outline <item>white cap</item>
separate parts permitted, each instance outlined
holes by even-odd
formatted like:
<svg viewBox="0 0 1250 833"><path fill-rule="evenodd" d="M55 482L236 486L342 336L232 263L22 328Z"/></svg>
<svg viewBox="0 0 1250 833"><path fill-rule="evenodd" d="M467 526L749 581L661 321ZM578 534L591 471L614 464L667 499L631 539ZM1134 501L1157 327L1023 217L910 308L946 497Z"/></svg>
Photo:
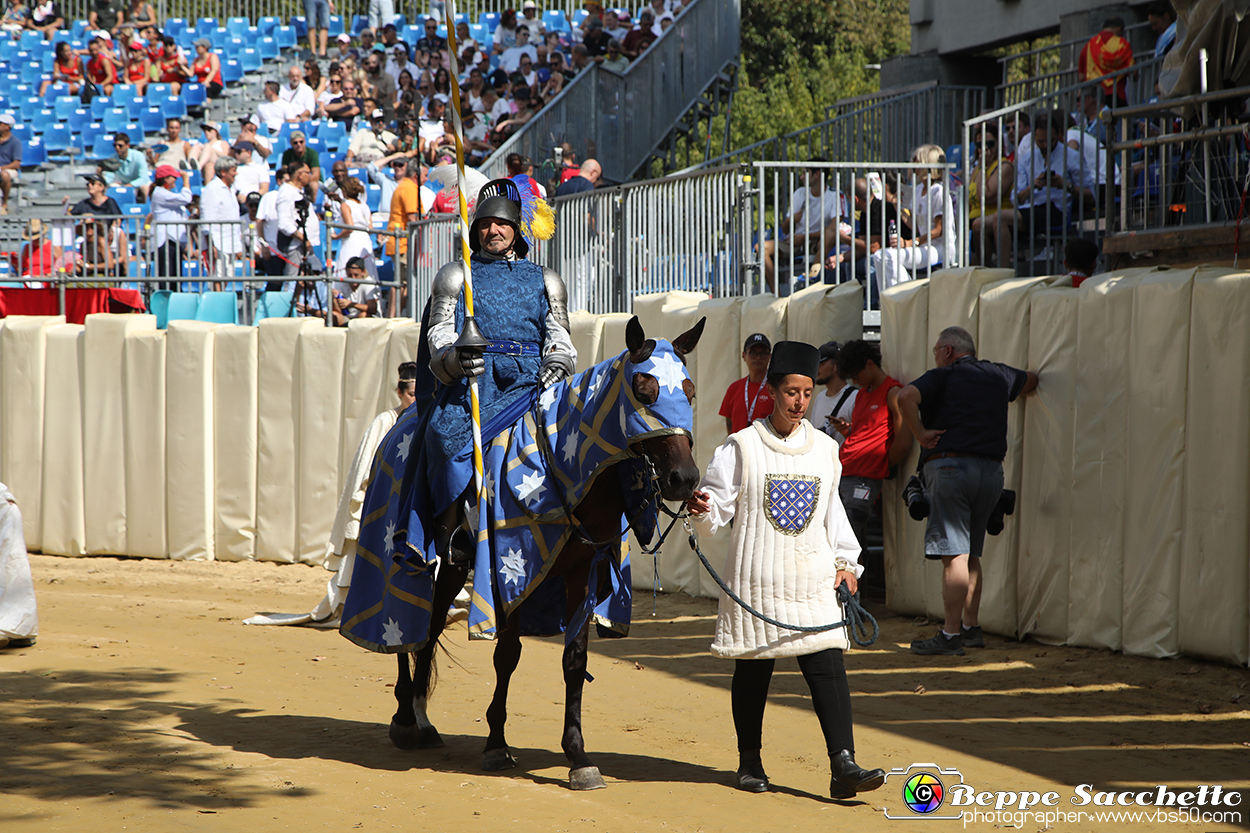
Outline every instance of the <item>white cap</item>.
<svg viewBox="0 0 1250 833"><path fill-rule="evenodd" d="M338 41L346 43L350 43L351 39L351 36L345 33L341 33L337 38Z"/></svg>
<svg viewBox="0 0 1250 833"><path fill-rule="evenodd" d="M522 10L535 9L537 8L536 3L532 0L525 0L522 7Z"/></svg>
<svg viewBox="0 0 1250 833"><path fill-rule="evenodd" d="M379 119L384 118L384 111L380 109L375 109L371 114L371 119Z"/></svg>
<svg viewBox="0 0 1250 833"><path fill-rule="evenodd" d="M13 126L17 123L14 116L6 113L7 114L0 114L0 122L8 125Z"/></svg>

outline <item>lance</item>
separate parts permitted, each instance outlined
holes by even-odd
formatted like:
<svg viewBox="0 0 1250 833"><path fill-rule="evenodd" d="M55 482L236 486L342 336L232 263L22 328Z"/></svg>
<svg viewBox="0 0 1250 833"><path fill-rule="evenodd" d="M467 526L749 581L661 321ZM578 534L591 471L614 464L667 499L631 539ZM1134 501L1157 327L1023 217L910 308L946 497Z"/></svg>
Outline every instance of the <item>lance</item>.
<svg viewBox="0 0 1250 833"><path fill-rule="evenodd" d="M450 70L457 171L457 176L465 315L463 328L454 346L458 348L472 348L480 350L489 344L475 323L471 267L470 231L468 217L467 183L465 171L463 134L455 21L455 0L446 0L446 22ZM479 392L476 376L469 379L470 397L470 412L473 429L473 460L478 513L480 519L483 496L484 468L482 443ZM474 522L476 532L479 524Z"/></svg>

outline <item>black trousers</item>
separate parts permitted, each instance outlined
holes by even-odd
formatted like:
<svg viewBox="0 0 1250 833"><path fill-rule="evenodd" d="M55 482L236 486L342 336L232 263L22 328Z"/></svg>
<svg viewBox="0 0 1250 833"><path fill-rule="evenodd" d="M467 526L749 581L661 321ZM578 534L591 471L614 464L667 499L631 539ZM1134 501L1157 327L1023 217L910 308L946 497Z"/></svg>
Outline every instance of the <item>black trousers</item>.
<svg viewBox="0 0 1250 833"><path fill-rule="evenodd" d="M852 716L849 688L844 666L842 650L830 648L813 654L796 657L811 694L812 703L825 738L827 749L831 756L844 749L854 751ZM741 764L758 762L762 743L762 722L775 659L740 659L736 661L731 690L732 710Z"/></svg>

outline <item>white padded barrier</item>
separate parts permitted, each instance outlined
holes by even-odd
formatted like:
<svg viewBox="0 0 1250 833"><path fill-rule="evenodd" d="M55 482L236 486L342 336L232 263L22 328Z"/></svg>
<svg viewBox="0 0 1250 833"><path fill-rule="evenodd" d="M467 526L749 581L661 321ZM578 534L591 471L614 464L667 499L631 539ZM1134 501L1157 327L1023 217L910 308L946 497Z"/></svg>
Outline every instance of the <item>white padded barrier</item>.
<svg viewBox="0 0 1250 833"><path fill-rule="evenodd" d="M842 342L861 338L863 331L863 288L857 281L836 285L817 285L803 290L790 297L788 301L786 327L788 340L804 342L817 346L831 340Z"/></svg>
<svg viewBox="0 0 1250 833"><path fill-rule="evenodd" d="M84 512L84 480L82 432L82 357L85 325L59 324L46 328L46 369L48 382L44 387L44 408L42 474L42 553L73 556L86 555L86 526Z"/></svg>
<svg viewBox="0 0 1250 833"><path fill-rule="evenodd" d="M125 478L123 523L126 529L126 554L154 558L167 558L166 453L166 331L153 329L132 330L125 335L120 389L123 397L122 423L124 438ZM88 321L88 339L92 327Z"/></svg>
<svg viewBox="0 0 1250 833"><path fill-rule="evenodd" d="M166 469L169 557L176 560L212 560L215 554L215 516L214 337L217 324L195 321L171 321L168 326L166 344Z"/></svg>
<svg viewBox="0 0 1250 833"><path fill-rule="evenodd" d="M326 509L337 506L339 496L339 452L341 441L343 371L348 333L342 328L317 327L301 331L297 344L296 401L298 416L295 479L297 500L296 559L305 563L321 565L326 559L331 528L335 513ZM375 386L383 385L381 373L375 375Z"/></svg>
<svg viewBox="0 0 1250 833"><path fill-rule="evenodd" d="M215 330L213 363L215 528L214 549L216 559L228 561L253 560L256 556L257 521L258 381L259 332L256 327L222 325Z"/></svg>

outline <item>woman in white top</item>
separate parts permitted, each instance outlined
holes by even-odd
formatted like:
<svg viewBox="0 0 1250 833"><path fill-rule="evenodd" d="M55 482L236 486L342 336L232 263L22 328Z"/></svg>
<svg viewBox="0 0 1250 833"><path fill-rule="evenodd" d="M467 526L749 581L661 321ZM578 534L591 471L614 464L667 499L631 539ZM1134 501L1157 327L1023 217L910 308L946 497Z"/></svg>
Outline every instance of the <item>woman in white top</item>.
<svg viewBox="0 0 1250 833"><path fill-rule="evenodd" d="M360 198L364 191L363 183L357 177L349 177L341 184L344 198L341 204L342 224L352 228L336 229L333 237L340 242L335 265L335 277L342 279L346 274L346 262L353 257L361 257L368 275L376 281L377 275L377 268L373 250L373 240L371 234L371 213Z"/></svg>
<svg viewBox="0 0 1250 833"><path fill-rule="evenodd" d="M930 268L953 265L957 248L956 218L950 196L946 189L945 152L936 145L926 144L917 148L910 161L936 167L916 170L918 183L909 199L900 201L912 211L914 236L910 241L891 237L886 245L871 256L871 262L876 274L878 289L882 291L904 281L926 276Z"/></svg>
<svg viewBox="0 0 1250 833"><path fill-rule="evenodd" d="M775 403L772 414L731 435L714 454L699 488L687 503L699 532L708 536L734 519L732 540L723 575L728 585L748 604L776 620L801 627L817 627L846 619L836 591L844 583L853 594L863 570L859 563L860 548L838 497L840 466L834 440L804 420L818 372L819 354L816 347L798 342L778 342L773 348L766 384ZM816 632L783 629L753 617L722 592L712 653L736 661L731 691L732 712L739 748L738 788L750 792L766 792L770 786L760 758L763 714L776 657L795 657L809 687L831 761L831 797L843 799L881 787L886 773L879 769L865 771L855 763L850 696L841 652L849 646L846 627Z"/></svg>

